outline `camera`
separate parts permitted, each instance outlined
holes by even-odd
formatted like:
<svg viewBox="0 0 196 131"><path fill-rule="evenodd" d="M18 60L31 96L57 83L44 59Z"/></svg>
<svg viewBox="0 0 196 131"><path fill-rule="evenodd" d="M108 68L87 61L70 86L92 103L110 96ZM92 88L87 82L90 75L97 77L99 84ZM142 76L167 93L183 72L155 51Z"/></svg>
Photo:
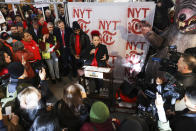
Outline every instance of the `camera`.
<svg viewBox="0 0 196 131"><path fill-rule="evenodd" d="M157 92L162 96L164 103L164 107L165 109L169 109L174 110L175 105L176 101L176 100L181 99L183 98L185 93L185 89L183 88L183 84L177 80L176 81L175 77L168 73L167 74L166 72L165 77L168 82L167 83L162 85L158 85L155 90L146 89L144 92L144 93L148 98L150 104L147 106L145 106L141 104L139 104L137 108L138 110L139 116L141 116L147 120L147 121L151 121L151 123L156 122L157 118L158 120L156 107L155 105L156 93ZM160 88L161 86L161 90Z"/></svg>
<svg viewBox="0 0 196 131"><path fill-rule="evenodd" d="M10 75L8 74L6 74L0 77L0 86L3 87L7 87L8 84L10 79Z"/></svg>
<svg viewBox="0 0 196 131"><path fill-rule="evenodd" d="M1 93L6 94L6 90L7 86L9 83L10 79L10 75L8 74L6 74L0 77L0 92L3 92Z"/></svg>
<svg viewBox="0 0 196 131"><path fill-rule="evenodd" d="M166 58L164 58L160 59L162 58L157 58L153 57L152 60L152 61L156 61L160 63L159 64L162 66L158 69L161 71L163 71L173 73L177 71L177 64L179 59L181 55L181 53L179 52L177 52L177 46L175 45L171 46L168 46L168 56L170 57Z"/></svg>

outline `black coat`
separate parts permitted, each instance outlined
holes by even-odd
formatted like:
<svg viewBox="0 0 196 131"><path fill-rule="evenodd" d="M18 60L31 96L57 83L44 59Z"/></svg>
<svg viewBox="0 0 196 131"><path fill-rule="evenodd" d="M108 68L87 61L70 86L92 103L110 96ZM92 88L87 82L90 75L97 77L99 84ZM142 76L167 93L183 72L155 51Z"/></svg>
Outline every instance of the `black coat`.
<svg viewBox="0 0 196 131"><path fill-rule="evenodd" d="M46 110L45 106L41 100L40 101L37 108L33 109L24 109L20 108L20 105L18 101L17 100L17 105L18 107L16 111L16 113L19 117L20 123L24 128L26 130L28 130L31 126L33 123L33 122L36 118L38 116L41 114L46 112Z"/></svg>
<svg viewBox="0 0 196 131"><path fill-rule="evenodd" d="M174 6L174 4L172 0L160 0L161 4L162 4L161 7L156 6L156 9L154 19L154 26L158 28L159 29L163 30L168 26L169 26L170 23L168 15L168 10Z"/></svg>
<svg viewBox="0 0 196 131"><path fill-rule="evenodd" d="M88 55L88 53L90 46L90 40L88 35L81 30L80 33L80 50L81 50L80 54L80 58L86 59ZM71 53L74 57L76 53L75 49L75 46L76 34L74 33L72 33L70 37L70 47Z"/></svg>
<svg viewBox="0 0 196 131"><path fill-rule="evenodd" d="M58 117L61 128L67 128L71 131L78 131L84 122L88 120L89 110L90 110L89 105L85 104L85 103L84 101L82 108L81 106L79 113L78 111L77 116L74 112L74 109L69 107L62 99L58 101L55 106L56 114L57 112L57 117Z"/></svg>
<svg viewBox="0 0 196 131"><path fill-rule="evenodd" d="M33 26L30 26L28 30L28 32L32 35L33 39L36 43L39 43L39 40L42 36L42 27L39 26L37 33L37 36L36 33L35 34L34 30Z"/></svg>
<svg viewBox="0 0 196 131"><path fill-rule="evenodd" d="M173 131L195 131L196 129L196 114L194 113L187 113L188 111L188 109L186 109L183 111L178 113L178 112L176 113L175 118L170 121L171 126L172 130Z"/></svg>
<svg viewBox="0 0 196 131"><path fill-rule="evenodd" d="M61 33L60 29L57 27L55 28L54 29L53 34L55 35L60 44L60 46L59 50L62 51L64 47ZM67 47L69 47L70 43L69 45L70 40L69 42L70 38L70 33L71 35L72 31L70 27L66 27L64 31L64 38L66 46Z"/></svg>
<svg viewBox="0 0 196 131"><path fill-rule="evenodd" d="M97 46L98 50L96 56L97 64L98 62L98 67L105 67L106 66L106 62L109 58L108 51L106 46L102 44L100 44ZM91 50L96 48L95 47L94 45L91 45L89 50L88 53L88 57L86 63L85 61L85 65L91 65L92 62L94 57L94 54L90 54ZM101 60L103 57L105 53L106 57L106 60Z"/></svg>

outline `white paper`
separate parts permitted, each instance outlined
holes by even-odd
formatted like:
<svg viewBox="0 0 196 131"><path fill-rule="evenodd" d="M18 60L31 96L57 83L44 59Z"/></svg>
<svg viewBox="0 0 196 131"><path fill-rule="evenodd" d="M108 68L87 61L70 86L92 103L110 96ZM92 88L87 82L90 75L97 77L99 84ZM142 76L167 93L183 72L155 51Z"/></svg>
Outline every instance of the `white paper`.
<svg viewBox="0 0 196 131"><path fill-rule="evenodd" d="M111 70L111 68L98 67L92 66L86 66L84 70L87 71L101 72L105 73L109 73Z"/></svg>
<svg viewBox="0 0 196 131"><path fill-rule="evenodd" d="M11 115L12 111L10 110L12 110L11 106L7 106L9 107L5 107L5 111L6 115Z"/></svg>
<svg viewBox="0 0 196 131"><path fill-rule="evenodd" d="M0 24L5 23L5 19L1 11L0 12Z"/></svg>

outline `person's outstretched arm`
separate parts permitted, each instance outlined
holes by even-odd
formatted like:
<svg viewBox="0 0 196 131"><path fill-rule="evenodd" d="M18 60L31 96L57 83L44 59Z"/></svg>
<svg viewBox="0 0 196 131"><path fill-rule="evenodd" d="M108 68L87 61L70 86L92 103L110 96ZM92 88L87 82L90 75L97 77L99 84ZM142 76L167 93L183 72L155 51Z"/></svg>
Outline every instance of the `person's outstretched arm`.
<svg viewBox="0 0 196 131"><path fill-rule="evenodd" d="M167 120L165 112L163 105L164 101L163 103L162 96L157 93L156 92L156 97L155 104L156 106L159 119L158 124L159 131L172 131L170 127L169 121Z"/></svg>

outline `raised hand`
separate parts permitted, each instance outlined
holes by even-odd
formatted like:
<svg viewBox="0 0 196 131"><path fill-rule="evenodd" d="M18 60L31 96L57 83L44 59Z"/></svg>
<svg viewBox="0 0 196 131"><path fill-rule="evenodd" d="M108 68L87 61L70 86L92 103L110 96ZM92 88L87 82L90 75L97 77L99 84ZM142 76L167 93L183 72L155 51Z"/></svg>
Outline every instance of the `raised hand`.
<svg viewBox="0 0 196 131"><path fill-rule="evenodd" d="M156 98L155 103L157 110L164 109L163 106L164 102L161 95L158 94L158 91L156 94Z"/></svg>
<svg viewBox="0 0 196 131"><path fill-rule="evenodd" d="M95 49L92 49L90 52L90 54L94 54L95 53Z"/></svg>
<svg viewBox="0 0 196 131"><path fill-rule="evenodd" d="M42 66L42 70L39 71L39 76L41 80L45 80L46 78L46 72L44 68Z"/></svg>
<svg viewBox="0 0 196 131"><path fill-rule="evenodd" d="M104 54L103 58L100 60L106 60L106 54Z"/></svg>

